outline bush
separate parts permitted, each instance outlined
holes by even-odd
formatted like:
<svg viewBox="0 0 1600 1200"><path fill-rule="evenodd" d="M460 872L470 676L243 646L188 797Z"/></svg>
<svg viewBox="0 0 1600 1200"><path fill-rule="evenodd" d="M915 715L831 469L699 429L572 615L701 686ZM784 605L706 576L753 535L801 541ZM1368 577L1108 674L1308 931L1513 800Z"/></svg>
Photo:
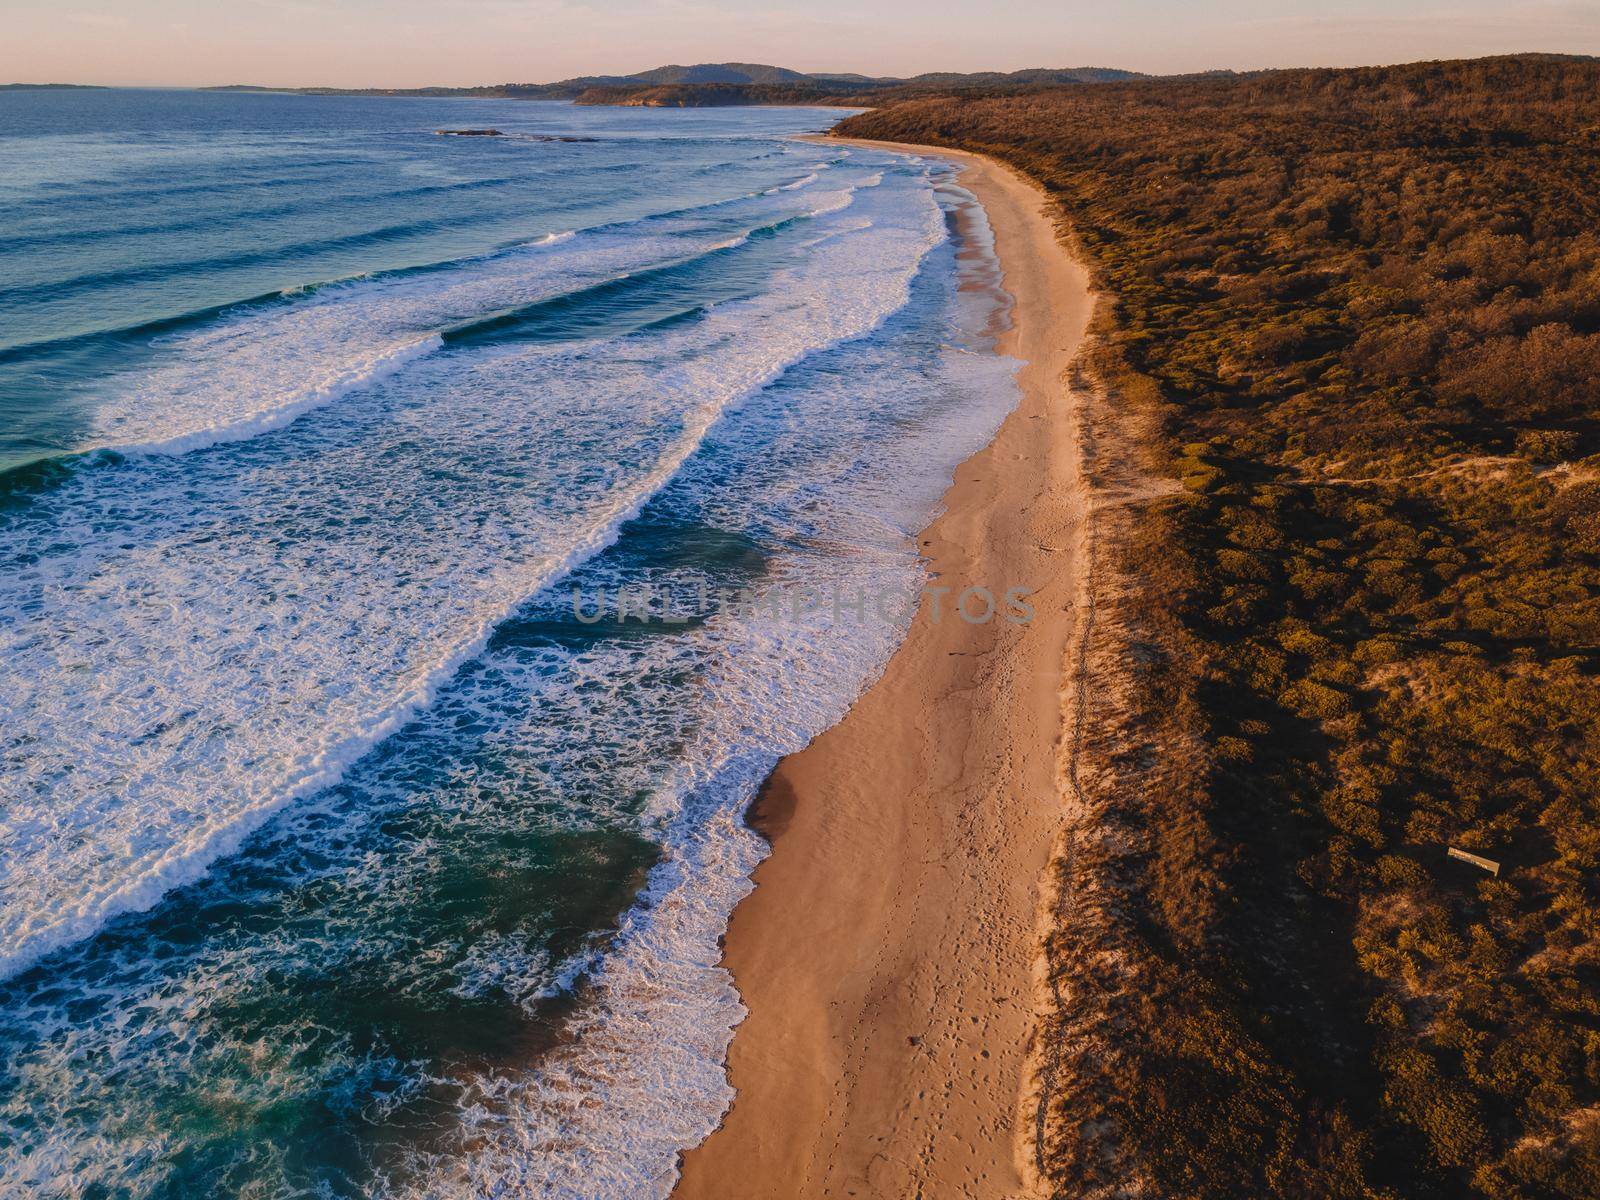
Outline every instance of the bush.
<svg viewBox="0 0 1600 1200"><path fill-rule="evenodd" d="M1578 432L1567 430L1548 430L1533 429L1520 431L1517 435L1516 444L1518 451L1537 462L1559 462L1569 460L1577 455L1581 440Z"/></svg>

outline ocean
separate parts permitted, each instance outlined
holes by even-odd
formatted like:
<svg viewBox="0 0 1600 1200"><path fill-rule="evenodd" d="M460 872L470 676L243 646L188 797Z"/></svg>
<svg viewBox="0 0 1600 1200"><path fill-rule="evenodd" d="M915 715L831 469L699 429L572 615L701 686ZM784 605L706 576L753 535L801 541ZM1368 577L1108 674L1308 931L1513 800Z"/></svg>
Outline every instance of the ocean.
<svg viewBox="0 0 1600 1200"><path fill-rule="evenodd" d="M942 161L797 140L841 115L818 109L643 110L546 103L115 90L0 93L0 1193L67 1197L664 1196L681 1152L714 1129L731 1100L723 1058L742 1011L717 943L765 848L742 813L773 764L836 721L887 662L926 576L912 536L934 513L954 465L985 443L1014 402L1013 364L991 353L1006 307L983 213ZM504 137L441 136L438 129L486 127Z"/></svg>

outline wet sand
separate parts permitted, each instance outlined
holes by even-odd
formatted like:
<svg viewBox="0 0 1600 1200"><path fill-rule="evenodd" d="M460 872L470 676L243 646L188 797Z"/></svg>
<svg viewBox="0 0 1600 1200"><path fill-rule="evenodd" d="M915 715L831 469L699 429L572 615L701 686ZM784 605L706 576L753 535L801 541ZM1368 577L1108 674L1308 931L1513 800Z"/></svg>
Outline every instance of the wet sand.
<svg viewBox="0 0 1600 1200"><path fill-rule="evenodd" d="M988 214L1014 309L998 350L1023 360L1020 402L989 446L958 467L941 515L918 539L939 586L1031 589L1032 621L971 624L953 617L950 598L927 599L885 673L838 725L780 764L752 811L752 821L774 844L731 922L724 959L750 1012L729 1050L730 1077L738 1095L721 1129L684 1157L679 1200L757 1200L781 1197L1006 1197L1032 1194L1027 1059L1039 992L1036 956L1040 882L1063 814L1062 740L1071 701L1063 683L1081 588L1087 494L1080 470L1079 409L1063 377L1084 336L1092 304L1086 273L1064 250L1044 194L1012 170L978 156L909 146L893 148L952 157Z"/></svg>

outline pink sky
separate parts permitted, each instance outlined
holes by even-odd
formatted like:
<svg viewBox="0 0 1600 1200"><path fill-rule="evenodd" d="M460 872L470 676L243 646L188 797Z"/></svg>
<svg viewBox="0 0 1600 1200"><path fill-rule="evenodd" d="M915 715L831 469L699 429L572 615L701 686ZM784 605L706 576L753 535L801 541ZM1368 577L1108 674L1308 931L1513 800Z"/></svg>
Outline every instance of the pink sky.
<svg viewBox="0 0 1600 1200"><path fill-rule="evenodd" d="M191 85L238 82L278 85L417 86L553 80L578 74L626 73L666 63L738 60L775 63L797 69L908 75L919 71L1098 65L1157 72L1300 65L1351 65L1532 50L1600 54L1600 4L1588 0L1441 4L1226 0L1222 2L1039 0L987 4L941 0L834 0L756 5L707 0L122 0L0 0L6 34L0 45L0 81Z"/></svg>

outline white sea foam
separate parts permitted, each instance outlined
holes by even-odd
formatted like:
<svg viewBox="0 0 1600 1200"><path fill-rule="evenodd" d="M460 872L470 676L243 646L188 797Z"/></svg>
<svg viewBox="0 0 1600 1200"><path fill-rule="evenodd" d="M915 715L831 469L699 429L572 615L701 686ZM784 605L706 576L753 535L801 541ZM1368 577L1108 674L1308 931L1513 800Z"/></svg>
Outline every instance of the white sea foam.
<svg viewBox="0 0 1600 1200"><path fill-rule="evenodd" d="M721 1065L744 1008L719 958L727 917L744 894L765 846L740 820L745 807L778 758L799 748L837 719L886 661L903 630L895 624L834 621L824 613L805 624L752 612L742 621L717 620L700 633L713 668L702 684L702 710L711 715L686 753L683 772L654 797L669 853L590 982L590 1001L575 1020L570 1039L526 1078L479 1077L468 1087L458 1148L422 1155L386 1189L394 1197L452 1198L530 1192L563 1200L626 1200L668 1196L676 1180L678 1155L714 1130L733 1097ZM939 382L955 396L978 400L927 413L926 381L858 370L813 385L804 409L814 420L789 417L797 438L826 427L840 457L824 475L834 487L811 510L818 534L845 539L829 552L796 553L777 574L828 592L913 595L922 573L905 533L928 516L949 469L988 438L1009 405L998 377L1009 366L989 356L947 358ZM869 425L831 424L863 402L861 382L916 396L925 419L918 432L886 447ZM786 454L767 444L774 477L748 481L764 497L780 490ZM871 459L872 475L852 470L857 453Z"/></svg>
<svg viewBox="0 0 1600 1200"><path fill-rule="evenodd" d="M266 405L253 412L225 414L218 425L193 427L193 420L205 418L199 414L192 417L187 431L144 443L116 441L123 427L137 428L140 415L126 410L99 415L101 433L119 452L131 455L162 453L176 454L245 439L283 427L303 413L393 374L410 362L443 346L443 339L435 333L397 343L362 357L354 352L331 365L327 376L306 378L296 370L294 381L286 390L268 393Z"/></svg>
<svg viewBox="0 0 1600 1200"><path fill-rule="evenodd" d="M855 192L796 241L805 253L755 300L724 303L701 321L606 344L448 349L269 436L209 453L86 471L21 524L0 524L0 785L24 798L6 809L1 868L31 891L0 899L0 918L35 909L69 915L115 871L203 870L208 828L237 841L283 794L428 689L407 733L347 768L344 785L272 824L281 845L308 847L315 911L293 892L216 944L165 943L63 955L59 983L16 1019L30 1027L0 1119L30 1136L0 1149L0 1185L40 1191L53 1179L140 1195L215 1131L172 1123L161 1098L177 1082L230 1114L327 1104L381 1126L395 1108L435 1094L456 1097L443 1133L391 1170L383 1191L436 1197L529 1194L592 1200L666 1195L679 1153L714 1129L731 1096L721 1063L742 1007L719 963L719 938L763 848L739 816L770 764L833 721L887 658L900 632L888 624L722 617L681 635L623 638L580 650L484 645L478 635L567 566L589 587L628 582L614 554L587 558L647 496L670 500L707 528L751 531L776 550L771 579L908 593L921 579L909 532L928 516L952 465L986 438L1006 407L993 358L937 353L943 330L918 352L868 334L907 303L912 277L945 228L924 181L899 177L897 188ZM482 921L409 942L396 916L429 902L450 846L495 840L505 817L536 795L553 828L614 827L646 793L645 823L666 854L619 932L553 962L535 934ZM315 980L377 962L391 991L438 987L440 963L451 996L532 1005L583 980L569 1038L530 1069L477 1070L359 1050L294 1010L267 1035L226 1015L282 995L284 978ZM424 814L429 833L396 844L381 829ZM258 1169L273 1177L284 1146L252 1138ZM83 1019L84 993L115 995L103 1018ZM474 665L447 683L438 665L465 655Z"/></svg>
<svg viewBox="0 0 1600 1200"><path fill-rule="evenodd" d="M544 351L520 348L435 363L377 386L368 402L259 455L86 472L45 500L5 538L18 565L0 582L1 784L16 800L5 810L5 865L13 882L0 902L0 977L195 878L287 802L334 783L351 763L418 713L517 603L612 542L620 526L679 469L720 414L816 349L868 332L905 301L909 277L943 228L930 201L913 225L880 225L816 250L806 268L755 301L721 307L696 326L655 340L647 365L623 342ZM504 481L482 471L520 443L534 454L502 463ZM607 462L573 458L575 448L603 445ZM758 321L766 332L758 342L743 333Z"/></svg>
<svg viewBox="0 0 1600 1200"><path fill-rule="evenodd" d="M84 449L111 448L130 453L178 453L249 438L280 427L438 347L438 332L497 311L531 304L739 242L751 230L798 215L818 216L848 204L854 187L848 179L826 193L820 208L798 207L784 199L737 198L666 217L649 218L629 228L556 232L517 248L418 273L346 281L279 304L238 310L230 319L162 339L159 362L133 370L112 386L96 413L94 434ZM728 222L741 222L745 231L730 240L725 232Z"/></svg>
<svg viewBox="0 0 1600 1200"><path fill-rule="evenodd" d="M815 171L791 182L769 189L765 194L773 194L784 191L799 190L816 182L819 177Z"/></svg>

